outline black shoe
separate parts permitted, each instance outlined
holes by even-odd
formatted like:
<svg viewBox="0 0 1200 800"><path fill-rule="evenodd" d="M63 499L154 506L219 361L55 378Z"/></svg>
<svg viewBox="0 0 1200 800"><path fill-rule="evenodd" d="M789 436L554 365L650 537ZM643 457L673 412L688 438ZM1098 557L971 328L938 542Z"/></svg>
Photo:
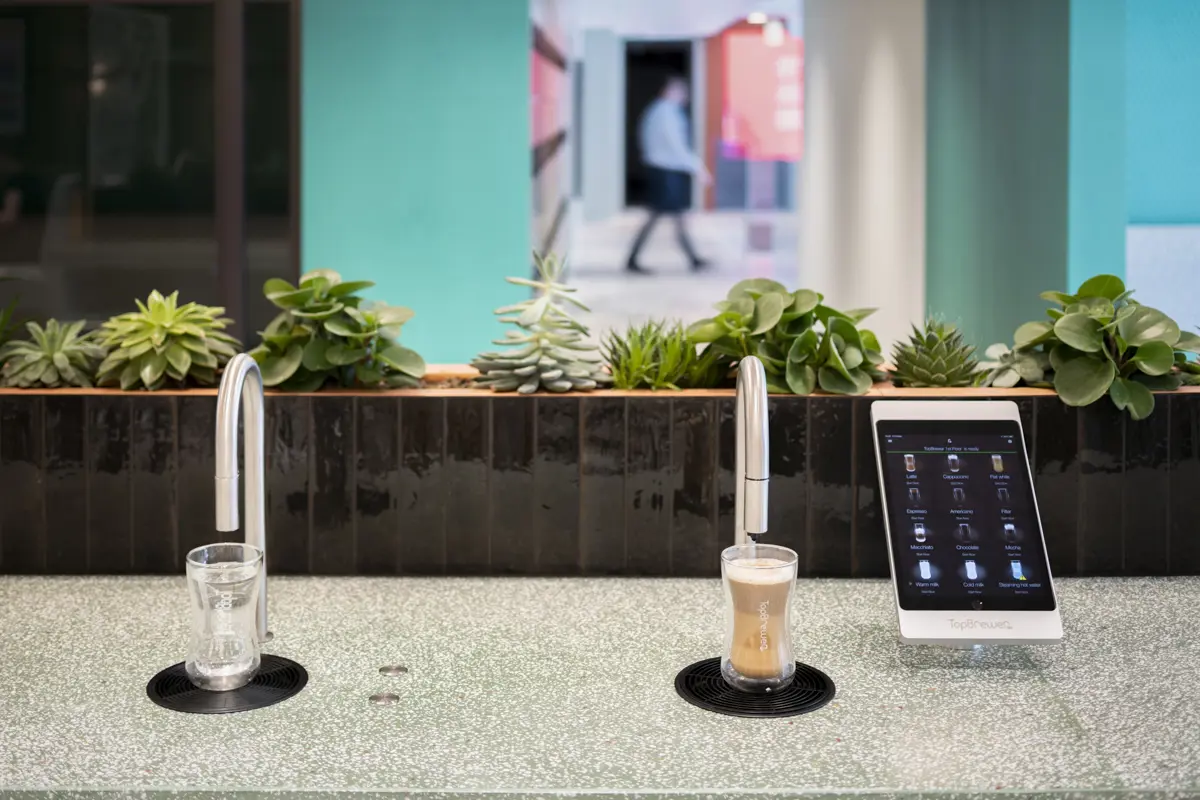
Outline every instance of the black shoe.
<svg viewBox="0 0 1200 800"><path fill-rule="evenodd" d="M653 271L645 268L635 262L631 261L626 264L626 271L636 274L647 275L653 274Z"/></svg>
<svg viewBox="0 0 1200 800"><path fill-rule="evenodd" d="M712 264L711 262L700 258L696 258L691 260L691 269L694 271L702 271L711 268Z"/></svg>

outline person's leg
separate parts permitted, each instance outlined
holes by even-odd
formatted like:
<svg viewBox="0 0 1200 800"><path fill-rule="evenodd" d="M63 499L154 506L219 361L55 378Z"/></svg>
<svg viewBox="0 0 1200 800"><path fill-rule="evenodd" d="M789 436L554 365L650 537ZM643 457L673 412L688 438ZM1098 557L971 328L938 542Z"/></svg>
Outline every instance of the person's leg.
<svg viewBox="0 0 1200 800"><path fill-rule="evenodd" d="M700 269L708 265L708 262L701 258L697 253L692 243L688 234L684 217L684 213L680 212L673 215L675 222L678 243L688 258L693 269Z"/></svg>
<svg viewBox="0 0 1200 800"><path fill-rule="evenodd" d="M627 271L643 273L649 271L638 264L638 257L641 250L657 223L660 216L658 211L651 210L649 216L635 238L626 265Z"/></svg>

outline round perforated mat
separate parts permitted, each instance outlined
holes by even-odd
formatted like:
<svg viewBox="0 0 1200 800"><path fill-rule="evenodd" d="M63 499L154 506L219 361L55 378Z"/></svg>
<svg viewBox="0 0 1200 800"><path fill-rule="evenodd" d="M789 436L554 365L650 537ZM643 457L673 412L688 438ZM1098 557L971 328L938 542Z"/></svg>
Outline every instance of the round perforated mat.
<svg viewBox="0 0 1200 800"><path fill-rule="evenodd" d="M813 667L797 662L794 680L786 688L767 693L750 693L737 690L727 684L721 675L721 658L710 658L695 663L682 670L675 678L675 690L686 701L698 707L723 714L744 717L766 718L799 715L820 709L834 699L836 692L835 684L825 673Z"/></svg>
<svg viewBox="0 0 1200 800"><path fill-rule="evenodd" d="M215 714L248 711L276 704L293 696L304 688L308 679L308 672L296 662L275 655L263 655L259 671L247 685L230 691L206 691L194 686L187 676L183 662L171 666L154 676L147 685L147 694L154 703L171 710L188 713Z"/></svg>

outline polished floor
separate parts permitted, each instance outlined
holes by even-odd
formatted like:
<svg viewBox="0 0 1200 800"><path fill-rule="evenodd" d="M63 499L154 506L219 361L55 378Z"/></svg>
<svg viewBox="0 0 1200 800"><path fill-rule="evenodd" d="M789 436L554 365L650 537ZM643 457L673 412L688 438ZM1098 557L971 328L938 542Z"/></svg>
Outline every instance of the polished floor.
<svg viewBox="0 0 1200 800"><path fill-rule="evenodd" d="M703 271L693 273L676 242L674 227L668 219L660 220L638 261L653 273L649 275L630 274L625 268L631 243L645 219L645 211L634 209L599 223L577 222L572 231L569 282L579 289L579 298L593 310L586 320L596 337L609 329L651 319L679 319L687 323L711 315L713 304L724 297L730 286L746 277L770 277L792 287L799 283L798 216L795 212L701 212L688 215L687 225L697 251L712 264Z"/></svg>

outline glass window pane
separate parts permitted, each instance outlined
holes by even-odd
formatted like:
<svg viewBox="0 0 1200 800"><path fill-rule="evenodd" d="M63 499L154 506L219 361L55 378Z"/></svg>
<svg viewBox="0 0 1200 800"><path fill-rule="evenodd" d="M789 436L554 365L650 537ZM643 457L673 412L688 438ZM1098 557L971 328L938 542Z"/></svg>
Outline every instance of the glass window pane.
<svg viewBox="0 0 1200 800"><path fill-rule="evenodd" d="M245 152L247 265L249 270L249 286L246 304L249 319L246 328L248 341L253 341L277 311L262 295L262 285L268 278L279 277L295 281L297 276L294 230L292 184L294 161L293 135L295 91L293 61L292 3L287 0L253 0L245 6Z"/></svg>
<svg viewBox="0 0 1200 800"><path fill-rule="evenodd" d="M182 299L218 303L214 231L213 8L206 4L51 4L28 2L0 6L0 177L5 205L0 230L0 273L20 279L3 290L20 293L24 316L100 319L131 308L134 297L144 297L153 289L181 292Z"/></svg>

